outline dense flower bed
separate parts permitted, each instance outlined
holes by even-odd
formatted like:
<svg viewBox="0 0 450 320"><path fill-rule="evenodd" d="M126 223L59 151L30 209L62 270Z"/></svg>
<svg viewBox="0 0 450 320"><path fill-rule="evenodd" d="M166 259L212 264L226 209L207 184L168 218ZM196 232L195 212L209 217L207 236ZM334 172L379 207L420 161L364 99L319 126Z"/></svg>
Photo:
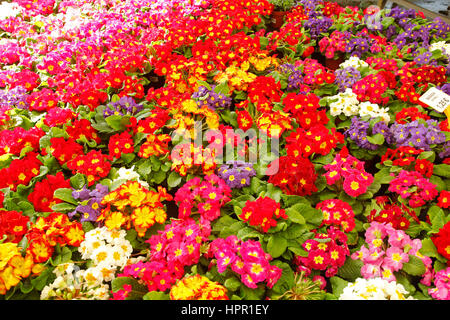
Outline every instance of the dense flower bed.
<svg viewBox="0 0 450 320"><path fill-rule="evenodd" d="M301 0L286 13L283 26L275 29L270 18L275 6L265 0L48 0L42 1L20 0L2 4L0 27L0 297L6 299L340 299L450 299L450 128L446 113L420 100L432 86L449 95L450 26L441 20L428 21L421 13L403 9L382 10L348 7L317 0Z"/></svg>

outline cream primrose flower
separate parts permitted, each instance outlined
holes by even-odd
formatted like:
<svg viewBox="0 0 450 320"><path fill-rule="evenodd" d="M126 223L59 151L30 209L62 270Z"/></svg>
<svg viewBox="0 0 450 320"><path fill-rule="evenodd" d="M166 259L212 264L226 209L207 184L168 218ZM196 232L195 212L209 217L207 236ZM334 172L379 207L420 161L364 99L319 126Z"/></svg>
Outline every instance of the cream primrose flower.
<svg viewBox="0 0 450 320"><path fill-rule="evenodd" d="M149 188L148 182L140 180L140 175L135 171L134 170L134 165L130 168L121 167L117 172L117 178L113 180L127 180L125 181L131 180L139 182L143 187L148 188Z"/></svg>
<svg viewBox="0 0 450 320"><path fill-rule="evenodd" d="M379 111L379 107L378 104L371 103L368 101L366 101L359 104L359 115L362 117L368 115L372 117L376 117Z"/></svg>
<svg viewBox="0 0 450 320"><path fill-rule="evenodd" d="M87 270L78 270L78 267L72 263L68 263L57 266L53 272L59 274L52 283L44 287L40 296L41 300L56 299L63 299L67 300L78 299L105 299L105 293L109 295L109 286L102 283L101 273L96 271L91 268ZM62 270L64 273L60 274Z"/></svg>
<svg viewBox="0 0 450 320"><path fill-rule="evenodd" d="M393 281L388 281L381 278L373 278L369 279L359 278L352 283L349 283L343 290L342 294L340 295L339 300L415 300L412 296L408 297L409 293L402 285Z"/></svg>
<svg viewBox="0 0 450 320"><path fill-rule="evenodd" d="M341 114L343 110L343 106L342 101L338 101L340 100L337 101L330 104L330 114L335 117Z"/></svg>
<svg viewBox="0 0 450 320"><path fill-rule="evenodd" d="M430 53L431 52L435 50L439 50L443 52L442 53L450 54L450 43L446 43L445 41L440 41L438 42L432 43L429 48Z"/></svg>
<svg viewBox="0 0 450 320"><path fill-rule="evenodd" d="M21 13L21 7L16 3L2 2L4 3L0 4L0 20L3 20L9 17L13 17Z"/></svg>
<svg viewBox="0 0 450 320"><path fill-rule="evenodd" d="M94 267L102 274L103 281L108 282L112 281L115 277L115 274L117 270L117 267L110 264L110 263L104 262L106 263L102 263Z"/></svg>
<svg viewBox="0 0 450 320"><path fill-rule="evenodd" d="M351 88L347 88L345 91L337 94L328 98L330 100L336 100L330 104L330 114L333 116L337 116L343 113L347 116L352 116L358 114L358 108L359 102L357 98L357 95L352 92Z"/></svg>
<svg viewBox="0 0 450 320"><path fill-rule="evenodd" d="M113 265L112 261L112 246L108 245L105 245L93 250L91 257L92 262L93 261L94 265L101 265L99 264L106 265Z"/></svg>
<svg viewBox="0 0 450 320"><path fill-rule="evenodd" d="M382 118L382 119L387 125L390 121L390 116L388 112L388 108L380 108L380 109L377 115L378 117Z"/></svg>
<svg viewBox="0 0 450 320"><path fill-rule="evenodd" d="M343 69L349 67L353 67L357 69L370 66L366 63L366 62L360 59L356 56L352 56L339 65L339 68Z"/></svg>
<svg viewBox="0 0 450 320"><path fill-rule="evenodd" d="M85 270L80 270L80 272L77 277L84 279L84 280L88 289L93 288L100 286L103 283L104 279L103 280L103 275L98 268L94 267L91 267Z"/></svg>

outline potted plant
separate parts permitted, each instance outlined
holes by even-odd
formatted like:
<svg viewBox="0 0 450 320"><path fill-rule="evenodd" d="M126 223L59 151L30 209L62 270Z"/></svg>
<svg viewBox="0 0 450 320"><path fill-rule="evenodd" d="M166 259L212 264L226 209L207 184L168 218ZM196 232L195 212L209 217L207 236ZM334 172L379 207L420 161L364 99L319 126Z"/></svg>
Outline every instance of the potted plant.
<svg viewBox="0 0 450 320"><path fill-rule="evenodd" d="M323 37L318 43L321 54L325 56L325 66L331 70L335 70L339 68L339 66L345 59L346 45L348 38L345 34L337 30L335 30L328 36Z"/></svg>
<svg viewBox="0 0 450 320"><path fill-rule="evenodd" d="M268 1L274 5L274 10L271 15L272 26L274 29L278 29L283 25L284 21L284 17L287 11L289 11L294 5L295 1L293 0L270 0Z"/></svg>

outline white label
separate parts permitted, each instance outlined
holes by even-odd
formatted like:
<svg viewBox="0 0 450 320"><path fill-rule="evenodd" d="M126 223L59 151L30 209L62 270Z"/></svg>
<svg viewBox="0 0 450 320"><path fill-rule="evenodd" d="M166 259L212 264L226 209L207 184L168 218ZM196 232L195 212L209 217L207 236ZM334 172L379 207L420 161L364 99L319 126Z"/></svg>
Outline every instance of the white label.
<svg viewBox="0 0 450 320"><path fill-rule="evenodd" d="M450 96L434 87L432 87L423 94L419 99L422 102L428 105L437 111L442 113L443 112L448 108L450 108Z"/></svg>

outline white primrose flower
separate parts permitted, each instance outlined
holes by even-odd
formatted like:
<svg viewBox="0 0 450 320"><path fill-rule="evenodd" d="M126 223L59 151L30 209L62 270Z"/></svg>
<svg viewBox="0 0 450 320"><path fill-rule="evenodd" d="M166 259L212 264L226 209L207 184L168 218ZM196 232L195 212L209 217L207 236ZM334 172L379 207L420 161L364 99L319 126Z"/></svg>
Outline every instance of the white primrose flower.
<svg viewBox="0 0 450 320"><path fill-rule="evenodd" d="M133 180L138 182L143 186L146 188L149 188L148 182L140 180L140 175L135 171L134 170L134 165L130 168L121 167L117 172L118 176L115 180L124 180L128 181L129 180Z"/></svg>
<svg viewBox="0 0 450 320"><path fill-rule="evenodd" d="M357 69L363 68L364 67L368 67L368 64L364 61L360 59L356 56L352 56L339 65L339 68L343 69L349 67L353 67Z"/></svg>
<svg viewBox="0 0 450 320"><path fill-rule="evenodd" d="M377 116L380 109L378 104L371 103L368 101L366 101L359 104L359 115L362 117L368 115L372 117L376 117Z"/></svg>
<svg viewBox="0 0 450 320"><path fill-rule="evenodd" d="M330 104L330 114L335 117L341 114L343 110L343 106L342 101L338 101L340 100L337 101Z"/></svg>
<svg viewBox="0 0 450 320"><path fill-rule="evenodd" d="M382 118L382 119L387 125L390 121L390 116L388 112L388 108L380 108L380 109L377 116L381 118Z"/></svg>
<svg viewBox="0 0 450 320"><path fill-rule="evenodd" d="M443 53L450 54L450 43L446 43L445 41L440 41L438 42L432 43L429 48L430 53L431 52L435 50L441 50L442 52Z"/></svg>
<svg viewBox="0 0 450 320"><path fill-rule="evenodd" d="M359 109L358 104L348 103L349 104L345 104L343 110L344 115L348 117L353 116L358 114Z"/></svg>
<svg viewBox="0 0 450 320"><path fill-rule="evenodd" d="M402 285L393 281L390 282L381 278L373 278L371 279L357 278L354 283L350 283L344 288L342 293L339 298L339 300L414 300L413 296L406 298L409 294Z"/></svg>
<svg viewBox="0 0 450 320"><path fill-rule="evenodd" d="M17 15L21 13L21 9L19 5L16 3L15 3L4 2L0 4L0 20L3 20L9 17L12 17Z"/></svg>

